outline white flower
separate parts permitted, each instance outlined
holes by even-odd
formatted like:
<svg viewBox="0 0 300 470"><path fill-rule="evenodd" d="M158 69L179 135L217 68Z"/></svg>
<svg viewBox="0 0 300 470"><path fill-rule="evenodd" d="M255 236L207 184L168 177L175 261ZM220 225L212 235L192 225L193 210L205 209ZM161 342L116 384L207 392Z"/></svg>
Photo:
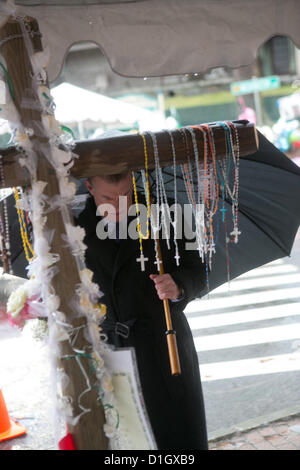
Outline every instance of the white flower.
<svg viewBox="0 0 300 470"><path fill-rule="evenodd" d="M82 227L71 225L73 224L66 223L66 230L70 244L73 246L79 246L82 250L86 250L86 246L83 242L84 236L85 238L85 231Z"/></svg>
<svg viewBox="0 0 300 470"><path fill-rule="evenodd" d="M85 236L85 232L83 228L79 226L75 226L69 223L65 224L66 231L66 235L62 235L62 238L67 241L67 242L71 248L72 252L74 256L82 256L84 253L87 247L86 246L83 242L83 240Z"/></svg>
<svg viewBox="0 0 300 470"><path fill-rule="evenodd" d="M102 368L104 367L104 361L101 357L97 351L93 351L91 355L92 355L92 356L96 362L97 363L97 367Z"/></svg>
<svg viewBox="0 0 300 470"><path fill-rule="evenodd" d="M98 340L99 342L99 328L97 324L93 323L89 323L88 328L88 330L92 343L96 344Z"/></svg>
<svg viewBox="0 0 300 470"><path fill-rule="evenodd" d="M72 156L70 152L68 151L62 150L58 148L54 148L52 153L54 162L58 165L62 165L68 163L72 158Z"/></svg>
<svg viewBox="0 0 300 470"><path fill-rule="evenodd" d="M93 272L87 268L80 270L80 277L82 284L82 289L86 289L90 294L91 296L99 298L102 294L97 283L92 282Z"/></svg>
<svg viewBox="0 0 300 470"><path fill-rule="evenodd" d="M67 332L60 326L56 324L53 324L52 327L52 339L59 342L69 340L69 336Z"/></svg>
<svg viewBox="0 0 300 470"><path fill-rule="evenodd" d="M116 429L113 425L109 424L105 424L104 426L104 430L105 434L108 438L112 438L115 437L116 433Z"/></svg>
<svg viewBox="0 0 300 470"><path fill-rule="evenodd" d="M49 295L46 301L48 311L51 312L53 312L59 309L60 304L60 300L59 296L52 294L50 295Z"/></svg>
<svg viewBox="0 0 300 470"><path fill-rule="evenodd" d="M102 378L101 384L104 390L104 391L108 392L112 392L114 389L111 378L106 376L107 377Z"/></svg>
<svg viewBox="0 0 300 470"><path fill-rule="evenodd" d="M60 193L62 198L68 199L72 199L74 196L76 192L76 184L73 182L68 181L68 180L66 177L62 177L60 181Z"/></svg>
<svg viewBox="0 0 300 470"><path fill-rule="evenodd" d="M11 314L12 317L16 317L24 307L27 300L27 291L25 287L21 286L15 291L11 294L7 302L7 312Z"/></svg>

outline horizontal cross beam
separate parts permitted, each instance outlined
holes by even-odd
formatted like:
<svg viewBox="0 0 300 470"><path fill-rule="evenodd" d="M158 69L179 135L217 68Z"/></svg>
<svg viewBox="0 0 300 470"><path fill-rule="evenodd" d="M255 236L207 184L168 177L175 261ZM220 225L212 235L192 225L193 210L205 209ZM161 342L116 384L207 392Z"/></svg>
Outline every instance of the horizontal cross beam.
<svg viewBox="0 0 300 470"><path fill-rule="evenodd" d="M127 134L121 136L92 140L80 141L76 143L73 153L79 156L74 159L74 164L70 171L71 176L78 178L91 177L97 175L109 175L132 170L134 171L145 168L144 142L140 134ZM13 147L0 151L4 166L6 187L29 185L30 179L25 170L18 163L19 157L22 157L22 152ZM241 157L254 153L258 147L258 138L255 126L247 121L232 121L236 127L239 140L239 149ZM176 155L176 164L187 163L189 157L193 160L194 151L192 137L189 131L185 127L171 131ZM171 139L167 131L155 132L158 148L160 167L173 166L173 157ZM208 127L212 130L217 160L225 157L227 152L226 131L223 126L217 123L210 123ZM155 164L153 144L150 134L145 133L149 169L154 168ZM196 138L199 157L200 162L204 157L204 138L202 132L194 127L194 134Z"/></svg>

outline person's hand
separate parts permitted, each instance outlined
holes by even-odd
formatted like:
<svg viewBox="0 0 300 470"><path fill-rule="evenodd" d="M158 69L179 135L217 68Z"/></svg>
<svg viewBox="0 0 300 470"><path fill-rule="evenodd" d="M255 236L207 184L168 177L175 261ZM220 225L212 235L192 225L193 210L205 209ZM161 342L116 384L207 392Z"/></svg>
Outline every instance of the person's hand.
<svg viewBox="0 0 300 470"><path fill-rule="evenodd" d="M181 294L181 290L180 289L173 279L170 274L164 274L160 275L156 274L152 274L151 273L150 278L154 281L157 292L158 295L161 300L165 299L174 300L178 299Z"/></svg>

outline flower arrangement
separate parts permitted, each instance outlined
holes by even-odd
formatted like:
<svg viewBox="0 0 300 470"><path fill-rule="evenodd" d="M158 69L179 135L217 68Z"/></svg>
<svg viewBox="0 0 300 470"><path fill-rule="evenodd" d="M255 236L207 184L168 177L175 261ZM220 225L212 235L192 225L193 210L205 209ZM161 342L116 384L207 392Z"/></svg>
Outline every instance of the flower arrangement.
<svg viewBox="0 0 300 470"><path fill-rule="evenodd" d="M14 327L15 326L22 330L27 320L46 316L44 312L43 306L37 294L29 296L30 293L27 284L21 286L13 292L11 294L7 302L6 309L9 324Z"/></svg>

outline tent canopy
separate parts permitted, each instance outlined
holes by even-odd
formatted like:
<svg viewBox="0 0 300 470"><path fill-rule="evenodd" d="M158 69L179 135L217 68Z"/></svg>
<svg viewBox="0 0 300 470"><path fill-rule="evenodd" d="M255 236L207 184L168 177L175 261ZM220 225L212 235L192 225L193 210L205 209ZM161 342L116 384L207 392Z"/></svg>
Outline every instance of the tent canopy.
<svg viewBox="0 0 300 470"><path fill-rule="evenodd" d="M76 122L81 122L86 120L99 121L106 123L120 122L128 124L147 119L150 120L152 115L151 112L130 104L101 95L97 93L86 90L68 83L63 83L50 90L56 105L55 113L57 120L65 123Z"/></svg>
<svg viewBox="0 0 300 470"><path fill-rule="evenodd" d="M51 58L48 71L50 81L55 80L59 74L65 57L70 47L79 42L93 42L99 46L115 72L128 77L162 76L190 73L202 73L212 68L222 66L235 68L251 64L255 59L258 48L274 35L284 35L290 37L296 46L300 47L300 0L252 0L248 3L244 0L116 0L89 1L23 0L0 2L0 27L6 20L6 15L14 13L36 17L43 37L43 44L49 48Z"/></svg>

